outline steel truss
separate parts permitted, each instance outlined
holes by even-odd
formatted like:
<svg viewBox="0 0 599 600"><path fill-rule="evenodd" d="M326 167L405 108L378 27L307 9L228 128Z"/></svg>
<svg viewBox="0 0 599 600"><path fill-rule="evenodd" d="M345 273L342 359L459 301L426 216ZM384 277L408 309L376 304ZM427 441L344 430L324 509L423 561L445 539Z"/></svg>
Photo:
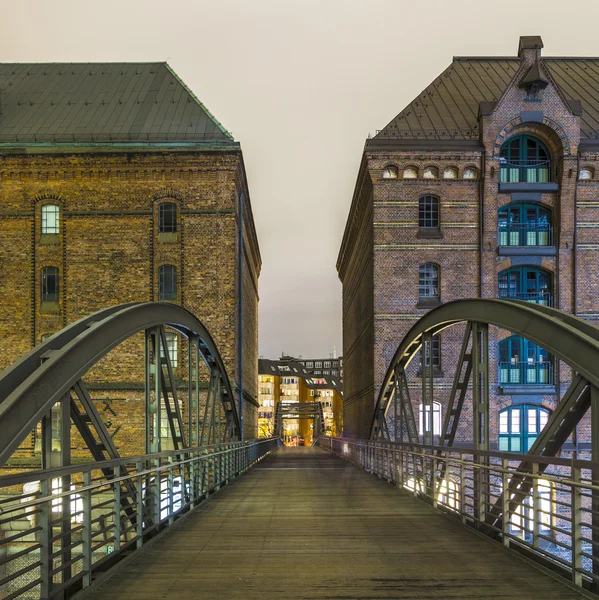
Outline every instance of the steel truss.
<svg viewBox="0 0 599 600"><path fill-rule="evenodd" d="M427 313L416 323L401 342L385 376L378 398L371 428L371 439L385 441L392 440L387 423L388 419L394 418L394 442L404 442L403 431L407 432L407 441L412 445L420 442L406 382L406 368L423 346L431 343L432 336L449 327L465 323L465 330L438 446L434 445L432 431L424 434L422 442L432 455L440 456L454 444L468 390L472 401L473 415L471 420L474 460L480 463L481 468L476 469L473 484L476 520L479 524L486 523L497 532L502 530L506 504L509 514L514 514L532 489L536 477L544 471L542 465L533 473L532 461L523 461L503 493L493 504L489 505L489 484L485 468L489 446L489 367L488 326L492 325L512 332L534 342L571 367L574 373L571 385L561 399L528 454L532 456L555 457L590 407L592 414L592 460L599 463L599 372L596 367L599 362L599 329L578 318L555 309L521 301L486 299L474 299L450 302ZM422 404L432 410L434 394L431 365L422 365ZM440 461L435 477L438 490L445 478L445 462ZM593 539L599 543L599 520L593 531ZM593 506L599 509L599 494L593 491ZM599 482L599 472L593 476L593 481ZM599 565L599 554L594 564Z"/></svg>
<svg viewBox="0 0 599 600"><path fill-rule="evenodd" d="M298 402L294 403L278 402L275 411L275 421L274 436L283 439L283 421L286 419L310 419L314 420L313 438L313 445L315 445L319 437L325 435L325 425L322 404L317 401L312 402Z"/></svg>

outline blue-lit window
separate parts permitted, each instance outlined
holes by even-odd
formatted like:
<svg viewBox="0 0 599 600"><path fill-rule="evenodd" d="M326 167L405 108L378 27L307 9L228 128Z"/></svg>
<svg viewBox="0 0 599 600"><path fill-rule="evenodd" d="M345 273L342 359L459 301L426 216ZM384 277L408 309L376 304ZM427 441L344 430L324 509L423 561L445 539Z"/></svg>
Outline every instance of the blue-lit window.
<svg viewBox="0 0 599 600"><path fill-rule="evenodd" d="M549 418L550 410L538 405L523 404L507 407L499 412L499 432L498 447L499 451L527 453L542 430L545 426Z"/></svg>
<svg viewBox="0 0 599 600"><path fill-rule="evenodd" d="M500 152L500 183L545 183L551 181L551 163L549 149L540 140L532 136L522 135L508 139L503 145Z"/></svg>
<svg viewBox="0 0 599 600"><path fill-rule="evenodd" d="M551 273L539 268L528 266L519 266L510 268L500 272L498 278L498 298L505 298L523 300L547 306L552 306L552 280Z"/></svg>
<svg viewBox="0 0 599 600"><path fill-rule="evenodd" d="M503 340L499 344L499 385L551 385L553 381L552 374L552 359L546 350L530 341L519 336L512 336Z"/></svg>
<svg viewBox="0 0 599 600"><path fill-rule="evenodd" d="M499 246L547 246L552 245L552 228L551 213L549 209L540 205L521 203L515 203L504 207L498 211L498 238Z"/></svg>

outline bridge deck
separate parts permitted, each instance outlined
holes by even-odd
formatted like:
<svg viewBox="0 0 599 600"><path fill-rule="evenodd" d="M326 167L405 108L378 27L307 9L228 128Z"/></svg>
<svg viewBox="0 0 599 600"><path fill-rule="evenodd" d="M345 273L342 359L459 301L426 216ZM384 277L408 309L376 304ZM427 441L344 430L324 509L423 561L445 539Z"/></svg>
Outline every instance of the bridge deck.
<svg viewBox="0 0 599 600"><path fill-rule="evenodd" d="M211 598L276 600L299 599L401 598L406 599L559 599L582 598L578 593L443 516L419 500L317 448L283 448L176 525L172 530L123 567L87 598L119 600L176 598L181 599Z"/></svg>

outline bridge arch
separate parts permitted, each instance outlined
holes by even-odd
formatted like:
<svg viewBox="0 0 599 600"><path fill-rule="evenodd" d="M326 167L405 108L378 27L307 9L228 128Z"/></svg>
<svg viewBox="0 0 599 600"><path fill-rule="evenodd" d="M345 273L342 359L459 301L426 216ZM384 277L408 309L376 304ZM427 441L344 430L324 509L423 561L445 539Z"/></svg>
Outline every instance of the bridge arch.
<svg viewBox="0 0 599 600"><path fill-rule="evenodd" d="M2 434L0 438L0 465L4 464L33 428L53 407L73 390L88 410L95 410L82 381L84 374L113 349L130 337L142 331L146 331L146 382L151 368L151 356L154 356L155 389L159 411L162 398L166 402L171 401L166 411L174 417L171 425L178 434L177 447L187 446L176 394L172 369L166 348L165 326L177 331L188 339L193 350L190 354L195 366L195 376L190 372L189 384L190 406L195 403L195 420L199 423L199 392L197 384L192 390L192 377L197 379L200 361L204 362L210 371L209 400L223 408L226 421L222 439L235 440L240 438L239 419L230 382L224 364L214 340L203 323L188 310L170 303L151 302L123 304L97 312L74 323L55 334L43 344L35 348L0 375L0 419ZM95 455L96 460L115 457L108 455ZM95 419L94 426L102 428L101 420ZM70 413L76 425L77 414ZM99 431L101 440L106 432ZM150 392L146 383L146 395Z"/></svg>

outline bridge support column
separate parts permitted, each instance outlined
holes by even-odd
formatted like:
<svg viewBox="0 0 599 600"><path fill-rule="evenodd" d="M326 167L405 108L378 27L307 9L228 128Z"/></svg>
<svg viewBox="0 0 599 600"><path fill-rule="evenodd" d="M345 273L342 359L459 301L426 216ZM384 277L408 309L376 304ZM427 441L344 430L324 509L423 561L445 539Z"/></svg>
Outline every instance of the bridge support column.
<svg viewBox="0 0 599 600"><path fill-rule="evenodd" d="M590 386L591 398L591 415L592 459L594 463L599 462L599 388L592 385ZM592 492L592 533L593 547L592 552L594 560L593 563L593 573L599 577L599 493L595 488ZM592 480L594 486L599 486L599 472L593 469ZM594 579L591 590L595 593L599 593L599 582Z"/></svg>
<svg viewBox="0 0 599 600"><path fill-rule="evenodd" d="M473 414L473 445L475 451L489 451L489 371L488 348L488 324L472 322L472 392ZM474 462L478 464L479 468L475 467L474 480L474 501L475 517L478 521L479 526L484 522L487 510L488 494L488 471L482 467L489 462L487 457L474 457Z"/></svg>

